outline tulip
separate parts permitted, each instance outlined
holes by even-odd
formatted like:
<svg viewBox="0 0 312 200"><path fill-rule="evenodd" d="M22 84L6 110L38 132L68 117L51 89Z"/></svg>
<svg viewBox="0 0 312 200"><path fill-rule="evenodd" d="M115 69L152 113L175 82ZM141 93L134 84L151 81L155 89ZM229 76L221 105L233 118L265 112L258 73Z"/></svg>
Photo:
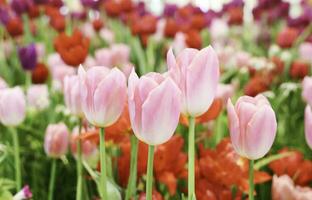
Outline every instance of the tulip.
<svg viewBox="0 0 312 200"><path fill-rule="evenodd" d="M47 127L45 136L44 145L44 149L47 155L53 158L54 158L52 163L50 177L49 189L48 196L48 200L53 200L53 194L55 182L56 170L56 158L60 158L62 156L66 154L69 142L69 135L68 130L65 124L63 123L59 123L57 124L51 124Z"/></svg>
<svg viewBox="0 0 312 200"><path fill-rule="evenodd" d="M159 145L169 140L172 136L179 122L180 110L180 99L181 93L178 87L170 77L164 77L163 75L156 73L148 73L139 79L134 70L133 69L128 81L128 100L130 119L132 128L137 138L148 144L149 144L148 156L147 179L147 184L146 188L147 200L151 200L152 190L153 163L154 149L154 145Z"/></svg>
<svg viewBox="0 0 312 200"><path fill-rule="evenodd" d="M188 200L195 198L195 171L194 167L195 163L195 117L199 116L207 111L215 98L219 77L219 63L217 55L213 48L210 46L199 51L198 49L187 48L178 54L176 59L171 48L167 54L167 63L169 70L169 74L175 81L181 90L182 94L182 113L190 117L189 122L189 128L188 159L189 157L188 166Z"/></svg>
<svg viewBox="0 0 312 200"><path fill-rule="evenodd" d="M2 89L0 92L0 122L3 124L7 126L12 127L19 125L23 121L25 117L26 103L25 96L22 90L18 87L13 87L15 88L10 88ZM19 148L19 143L18 136L15 128L10 128L11 132L12 132L14 152L15 167L16 189L19 190L21 189L21 171L20 167Z"/></svg>
<svg viewBox="0 0 312 200"><path fill-rule="evenodd" d="M195 117L199 116L207 111L212 103L216 93L219 77L219 63L217 55L211 46L209 46L199 51L199 50L188 48L184 49L175 59L172 49L169 50L167 54L167 63L169 70L170 75L171 75L181 90L182 92L182 113L189 116Z"/></svg>
<svg viewBox="0 0 312 200"><path fill-rule="evenodd" d="M112 65L112 51L111 53L110 49L106 48L101 48L103 49L99 49L95 51L95 60L97 64L102 66L111 67Z"/></svg>
<svg viewBox="0 0 312 200"><path fill-rule="evenodd" d="M254 190L253 171L254 160L262 157L268 152L272 145L276 134L277 124L275 114L267 99L262 95L257 95L256 97L252 97L246 96L240 97L234 107L230 99L228 100L227 107L230 134L233 147L238 154L249 159L250 159L249 170L249 199L253 200L254 198L253 194Z"/></svg>
<svg viewBox="0 0 312 200"><path fill-rule="evenodd" d="M293 181L292 178L287 175L283 175L278 177L275 175L273 176L272 187L272 199L275 200L284 200L288 199L301 200L305 200L312 199L312 189L308 187L295 186Z"/></svg>
<svg viewBox="0 0 312 200"><path fill-rule="evenodd" d="M299 52L300 58L311 63L312 63L312 57L311 59L312 51L312 44L307 42L302 43L299 47Z"/></svg>
<svg viewBox="0 0 312 200"><path fill-rule="evenodd" d="M307 105L305 109L305 137L308 145L312 150L312 111L310 105Z"/></svg>
<svg viewBox="0 0 312 200"><path fill-rule="evenodd" d="M58 158L66 154L68 146L69 139L69 135L68 130L65 124L63 123L60 123L56 124L51 124L47 127L46 132L44 143L44 148L47 155L54 158Z"/></svg>
<svg viewBox="0 0 312 200"><path fill-rule="evenodd" d="M80 65L78 72L79 77L81 85L80 89L81 91L81 95L82 109L86 117L90 123L96 126L101 127L106 127L111 125L117 121L123 110L123 108L126 102L126 79L123 73L119 70L117 68L109 69L105 67L93 67L86 71Z"/></svg>
<svg viewBox="0 0 312 200"><path fill-rule="evenodd" d="M30 44L30 45L23 47L19 48L18 50L18 54L21 64L23 68L23 69L28 70L32 70L36 67L37 59L37 55L36 48L35 44Z"/></svg>
<svg viewBox="0 0 312 200"><path fill-rule="evenodd" d="M303 80L302 85L302 96L305 101L310 105L312 106L312 77L310 77L306 76Z"/></svg>
<svg viewBox="0 0 312 200"><path fill-rule="evenodd" d="M43 110L49 106L50 102L49 98L49 94L47 85L43 84L39 85L38 83L38 85L34 85L30 86L27 90L27 101L29 106L38 110Z"/></svg>
<svg viewBox="0 0 312 200"><path fill-rule="evenodd" d="M114 44L111 46L111 50L113 55L113 64L114 66L118 66L122 64L128 63L129 62L130 50L129 46L128 46L124 44Z"/></svg>
<svg viewBox="0 0 312 200"><path fill-rule="evenodd" d="M78 75L73 75L71 76L66 76L64 79L64 93L65 103L73 115L80 117L79 122L79 138L81 131L83 114L81 105L80 86L79 79ZM76 198L77 200L81 200L82 196L82 178L83 174L82 169L82 146L81 141L80 139L76 141L76 142L78 154L77 159L77 175L78 179L77 181Z"/></svg>
<svg viewBox="0 0 312 200"><path fill-rule="evenodd" d="M103 188L101 196L102 200L107 199L107 190L106 175L105 160L106 160L104 127L110 126L117 121L121 114L125 105L127 96L126 93L127 88L126 83L126 79L123 73L119 69L115 68L111 69L104 67L99 66L90 68L88 71L85 71L82 66L80 66L78 72L80 82L80 86L82 107L83 112L88 121L92 124L96 126L100 127L100 146L101 168L101 175L100 180L101 188Z"/></svg>
<svg viewBox="0 0 312 200"><path fill-rule="evenodd" d="M12 88L2 89L0 93L0 122L7 126L16 126L18 125L24 120L25 116L25 111L26 105L25 96L22 90L18 87L16 87Z"/></svg>
<svg viewBox="0 0 312 200"><path fill-rule="evenodd" d="M64 93L65 103L71 112L73 114L77 116L82 117L83 115L81 104L80 90L80 86L79 79L78 75L72 75L70 76L66 76L64 79Z"/></svg>

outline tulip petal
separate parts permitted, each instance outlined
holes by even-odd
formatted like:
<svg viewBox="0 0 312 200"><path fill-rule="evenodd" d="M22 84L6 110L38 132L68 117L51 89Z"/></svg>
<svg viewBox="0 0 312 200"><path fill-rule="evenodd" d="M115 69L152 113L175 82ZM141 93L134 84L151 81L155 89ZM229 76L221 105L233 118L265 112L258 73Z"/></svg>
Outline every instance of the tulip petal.
<svg viewBox="0 0 312 200"><path fill-rule="evenodd" d="M186 82L186 102L188 107L188 111L191 116L199 116L208 110L213 101L216 94L217 87L219 79L219 63L218 58L216 53L211 46L203 49L197 53L191 64L187 69Z"/></svg>
<svg viewBox="0 0 312 200"><path fill-rule="evenodd" d="M277 124L275 114L272 108L268 105L264 105L256 112L250 121L247 127L246 134L246 150L245 148L246 157L250 159L258 159L264 156L270 149L274 141L276 134Z"/></svg>
<svg viewBox="0 0 312 200"><path fill-rule="evenodd" d="M312 113L311 108L308 104L305 109L305 136L307 143L312 150Z"/></svg>
<svg viewBox="0 0 312 200"><path fill-rule="evenodd" d="M139 93L138 89L136 89L139 82L139 79L134 69L133 69L129 77L128 82L128 106L131 124L132 128L134 132L140 132L141 116L141 106L142 104L140 96L139 98Z"/></svg>
<svg viewBox="0 0 312 200"><path fill-rule="evenodd" d="M172 48L170 48L167 53L167 62L168 70L173 69L176 67L177 67L176 64L176 60L174 55L173 52Z"/></svg>
<svg viewBox="0 0 312 200"><path fill-rule="evenodd" d="M156 88L150 92L149 96L143 104L142 109L142 131L138 134L141 139L148 144L153 145L158 145L163 143L169 140L173 134L178 124L180 113L180 90L173 81L169 78L168 78Z"/></svg>
<svg viewBox="0 0 312 200"><path fill-rule="evenodd" d="M122 112L127 98L126 95L126 79L123 73L117 68L113 68L109 73L98 85L94 93L94 109L96 112L94 113L95 117L94 121L95 125L102 127L106 127L114 123L118 119Z"/></svg>
<svg viewBox="0 0 312 200"><path fill-rule="evenodd" d="M185 48L182 52L181 51L177 57L176 62L178 66L179 66L181 71L185 71L183 70L185 69L191 64L193 59L199 51L197 49L189 48Z"/></svg>
<svg viewBox="0 0 312 200"><path fill-rule="evenodd" d="M240 135L239 120L234 108L234 107L231 100L229 98L227 102L228 121L230 132L231 140L234 148L237 153L242 154L241 145Z"/></svg>

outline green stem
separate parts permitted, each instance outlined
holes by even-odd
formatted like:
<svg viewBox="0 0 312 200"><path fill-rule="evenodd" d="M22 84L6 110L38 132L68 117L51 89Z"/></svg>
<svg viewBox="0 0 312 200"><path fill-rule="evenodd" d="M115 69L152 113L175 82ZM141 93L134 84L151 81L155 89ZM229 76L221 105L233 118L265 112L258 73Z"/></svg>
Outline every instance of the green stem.
<svg viewBox="0 0 312 200"><path fill-rule="evenodd" d="M26 76L25 79L25 86L27 90L30 86L31 86L32 82L31 72L30 71L26 71L25 76Z"/></svg>
<svg viewBox="0 0 312 200"><path fill-rule="evenodd" d="M188 143L188 200L192 200L195 195L195 167L194 169L195 161L195 118L193 117L189 117L189 124Z"/></svg>
<svg viewBox="0 0 312 200"><path fill-rule="evenodd" d="M146 200L152 200L152 192L153 176L153 168L154 152L154 148L156 148L152 145L149 145L148 152L148 156L147 173L146 190Z"/></svg>
<svg viewBox="0 0 312 200"><path fill-rule="evenodd" d="M131 137L131 156L130 171L130 175L126 192L126 198L124 199L128 200L135 195L136 191L137 170L137 163L138 145L138 140L133 134Z"/></svg>
<svg viewBox="0 0 312 200"><path fill-rule="evenodd" d="M82 194L83 176L82 161L82 157L81 140L80 138L82 126L82 120L80 117L79 122L79 136L77 142L77 154L78 152L77 159L77 181L76 196L76 200L81 200L82 198Z"/></svg>
<svg viewBox="0 0 312 200"><path fill-rule="evenodd" d="M19 141L17 132L15 128L11 128L12 135L13 139L14 152L15 166L15 172L16 186L16 190L19 191L21 190L22 181L21 180L21 169L19 147Z"/></svg>
<svg viewBox="0 0 312 200"><path fill-rule="evenodd" d="M53 159L52 164L50 178L49 187L48 200L53 200L53 195L55 183L56 172L56 168L57 160L55 159Z"/></svg>
<svg viewBox="0 0 312 200"><path fill-rule="evenodd" d="M254 200L254 194L253 196L254 188L254 160L250 160L249 163L249 200Z"/></svg>
<svg viewBox="0 0 312 200"><path fill-rule="evenodd" d="M103 200L107 200L107 185L106 181L107 177L106 172L106 159L105 142L105 135L104 128L100 128L100 156L101 168L100 185L102 193L101 194L101 199Z"/></svg>

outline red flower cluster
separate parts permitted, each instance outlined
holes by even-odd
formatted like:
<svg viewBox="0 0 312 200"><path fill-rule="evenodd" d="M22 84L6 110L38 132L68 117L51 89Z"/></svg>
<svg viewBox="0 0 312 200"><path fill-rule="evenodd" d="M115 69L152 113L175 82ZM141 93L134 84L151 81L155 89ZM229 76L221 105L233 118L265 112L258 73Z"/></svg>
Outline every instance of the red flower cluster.
<svg viewBox="0 0 312 200"><path fill-rule="evenodd" d="M310 160L304 160L303 156L301 152L296 150L289 150L286 148L284 148L279 151L279 153L291 152L293 154L288 156L272 162L271 164L270 162L269 168L273 170L273 172L279 176L286 174L291 177L292 177L296 185L307 186L312 180L312 161Z"/></svg>
<svg viewBox="0 0 312 200"><path fill-rule="evenodd" d="M293 44L297 38L299 34L299 31L295 28L293 28L287 27L278 34L277 39L277 43L280 47L284 48L288 48L292 47Z"/></svg>
<svg viewBox="0 0 312 200"><path fill-rule="evenodd" d="M60 34L55 38L54 42L54 46L56 50L60 55L64 62L69 65L75 67L77 67L84 62L88 54L89 43L90 43L89 39L83 36L83 35L80 31L76 29L71 36L66 35L64 32Z"/></svg>
<svg viewBox="0 0 312 200"><path fill-rule="evenodd" d="M199 164L199 171L196 178L196 192L198 200L223 199L231 199L232 194L231 189L232 186L237 186L238 190L236 198L241 200L243 192L248 192L248 162L237 154L235 152L229 139L227 138L221 141L217 146L215 150L208 149L204 149L203 145L199 145L200 155L198 162ZM270 175L264 172L256 171L255 174L255 183L262 183L267 181L271 179Z"/></svg>

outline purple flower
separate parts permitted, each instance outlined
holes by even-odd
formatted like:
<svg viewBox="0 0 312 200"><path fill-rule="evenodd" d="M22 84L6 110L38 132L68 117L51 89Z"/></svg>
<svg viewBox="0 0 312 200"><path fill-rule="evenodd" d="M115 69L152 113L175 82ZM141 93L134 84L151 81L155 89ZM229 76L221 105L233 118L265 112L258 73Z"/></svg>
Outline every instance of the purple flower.
<svg viewBox="0 0 312 200"><path fill-rule="evenodd" d="M27 185L23 187L21 191L20 191L16 194L15 195L13 198L13 200L19 200L28 199L32 198L32 192L30 191L30 187Z"/></svg>
<svg viewBox="0 0 312 200"><path fill-rule="evenodd" d="M228 3L224 5L222 10L225 11L226 11L231 8L236 7L243 7L244 5L244 4L243 0L233 0Z"/></svg>
<svg viewBox="0 0 312 200"><path fill-rule="evenodd" d="M5 25L9 20L10 16L9 15L8 8L4 7L5 6L0 6L0 22Z"/></svg>
<svg viewBox="0 0 312 200"><path fill-rule="evenodd" d="M26 12L27 12L28 8L29 8L29 4L30 2L26 0L12 0L10 6L11 4L11 8L15 11L16 14L20 15Z"/></svg>
<svg viewBox="0 0 312 200"><path fill-rule="evenodd" d="M32 70L36 67L37 59L37 54L35 44L30 44L30 45L23 47L19 48L18 50L18 54L20 61L20 62L22 66L25 70Z"/></svg>
<svg viewBox="0 0 312 200"><path fill-rule="evenodd" d="M101 1L102 0L80 0L81 4L84 6L93 8L97 8L99 5Z"/></svg>
<svg viewBox="0 0 312 200"><path fill-rule="evenodd" d="M163 15L167 17L173 17L178 8L176 4L166 4L163 12Z"/></svg>

